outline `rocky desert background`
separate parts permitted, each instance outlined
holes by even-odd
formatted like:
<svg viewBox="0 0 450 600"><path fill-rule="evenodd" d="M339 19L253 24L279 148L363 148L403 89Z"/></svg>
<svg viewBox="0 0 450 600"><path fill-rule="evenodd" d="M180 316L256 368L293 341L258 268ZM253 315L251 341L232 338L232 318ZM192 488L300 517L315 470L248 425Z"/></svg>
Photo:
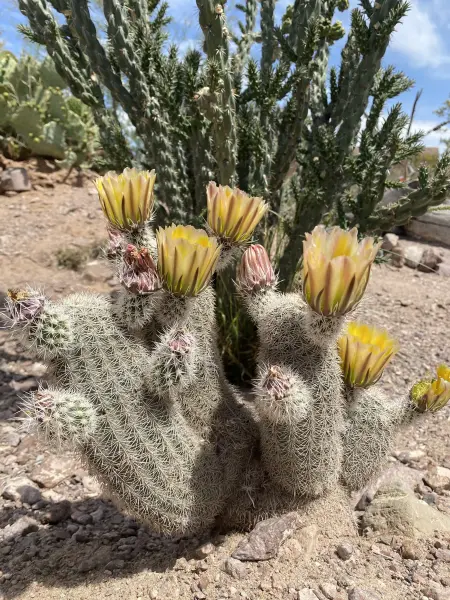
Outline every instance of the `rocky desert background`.
<svg viewBox="0 0 450 600"><path fill-rule="evenodd" d="M438 414L423 417L399 435L396 446L379 481L351 498L359 535L343 535L337 515L329 514L330 524L291 515L261 527L250 534L212 534L202 539L159 537L118 510L102 495L97 483L74 456L48 447L20 427L20 396L35 389L45 373L44 365L35 361L3 327L0 338L0 599L26 600L87 599L168 600L276 599L297 600L450 600L450 405ZM90 173L56 171L50 162L33 160L27 164L30 182L28 191L15 191L11 182L0 196L0 292L31 283L53 299L81 289L111 294L119 284L99 250L105 240L104 224ZM386 261L374 267L366 301L360 310L366 320L387 328L401 342L401 349L380 383L391 396L405 393L412 383L441 362L450 362L450 246L390 235L385 238ZM4 172L18 165L4 160Z"/></svg>

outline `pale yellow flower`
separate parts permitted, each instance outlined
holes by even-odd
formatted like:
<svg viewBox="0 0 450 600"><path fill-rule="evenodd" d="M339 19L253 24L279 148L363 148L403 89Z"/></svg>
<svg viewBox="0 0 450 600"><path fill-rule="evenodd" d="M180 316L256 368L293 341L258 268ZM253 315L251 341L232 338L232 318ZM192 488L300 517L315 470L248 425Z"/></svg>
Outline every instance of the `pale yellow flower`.
<svg viewBox="0 0 450 600"><path fill-rule="evenodd" d="M208 225L215 235L229 243L238 244L248 241L251 237L256 227L268 209L268 205L260 197L252 197L237 188L232 189L228 186L217 186L215 182L210 182L207 188L207 203L208 215L207 219Z"/></svg>
<svg viewBox="0 0 450 600"><path fill-rule="evenodd" d="M398 342L390 337L386 331L357 322L349 322L345 333L338 341L338 348L341 361L341 365L346 384L352 387L367 387L375 383L381 376L384 369L398 351L399 347Z"/></svg>
<svg viewBox="0 0 450 600"><path fill-rule="evenodd" d="M160 276L168 290L177 295L196 296L206 288L214 272L220 253L221 248L216 239L208 236L204 230L196 229L191 226L174 225L164 228L159 228L156 236L158 252L158 268Z"/></svg>
<svg viewBox="0 0 450 600"><path fill-rule="evenodd" d="M327 230L323 225L315 227L312 233L306 234L306 239L303 243L304 251L302 273L303 292L305 299L314 311L325 316L334 315L342 315L348 312L359 302L365 291L368 281L372 264L381 244L375 244L373 238L367 237L358 243L356 227L348 232L337 227Z"/></svg>
<svg viewBox="0 0 450 600"><path fill-rule="evenodd" d="M436 412L444 407L450 400L450 368L445 365L440 365L437 369L437 375L436 379L430 380L423 380L414 385L411 391L411 398L421 412L429 411Z"/></svg>
<svg viewBox="0 0 450 600"><path fill-rule="evenodd" d="M94 182L98 192L101 206L104 213L109 222L116 228L120 230L129 230L142 225L150 218L154 203L154 197L153 190L156 177L155 171L138 171L134 168L126 168L120 175L112 171L108 172L102 177L97 178Z"/></svg>

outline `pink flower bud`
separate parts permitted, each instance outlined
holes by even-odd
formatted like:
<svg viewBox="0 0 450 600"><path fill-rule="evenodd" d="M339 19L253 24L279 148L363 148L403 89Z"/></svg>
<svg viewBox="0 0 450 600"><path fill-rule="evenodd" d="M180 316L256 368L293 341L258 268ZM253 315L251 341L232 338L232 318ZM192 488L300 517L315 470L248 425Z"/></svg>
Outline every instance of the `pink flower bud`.
<svg viewBox="0 0 450 600"><path fill-rule="evenodd" d="M256 244L249 247L245 252L238 267L237 274L237 280L239 288L243 291L249 293L259 291L263 289L273 287L276 282L274 271L267 253L263 246Z"/></svg>
<svg viewBox="0 0 450 600"><path fill-rule="evenodd" d="M11 289L7 291L6 310L6 316L9 318L13 325L26 324L32 321L40 315L44 307L45 297L31 290L28 291Z"/></svg>
<svg viewBox="0 0 450 600"><path fill-rule="evenodd" d="M108 237L109 235L109 241L106 252L109 259L112 259L122 255L125 248L126 242L122 232L112 227L107 227Z"/></svg>
<svg viewBox="0 0 450 600"><path fill-rule="evenodd" d="M155 264L146 247L139 250L132 244L128 244L123 256L123 260L119 276L122 285L130 292L136 294L146 294L159 290L161 285Z"/></svg>
<svg viewBox="0 0 450 600"><path fill-rule="evenodd" d="M191 336L187 335L182 332L178 332L174 338L169 342L169 346L172 352L181 355L185 355L189 352L192 347L193 340L192 340Z"/></svg>
<svg viewBox="0 0 450 600"><path fill-rule="evenodd" d="M281 400L286 394L292 386L290 378L277 366L271 366L269 369L262 383L262 388L275 400Z"/></svg>

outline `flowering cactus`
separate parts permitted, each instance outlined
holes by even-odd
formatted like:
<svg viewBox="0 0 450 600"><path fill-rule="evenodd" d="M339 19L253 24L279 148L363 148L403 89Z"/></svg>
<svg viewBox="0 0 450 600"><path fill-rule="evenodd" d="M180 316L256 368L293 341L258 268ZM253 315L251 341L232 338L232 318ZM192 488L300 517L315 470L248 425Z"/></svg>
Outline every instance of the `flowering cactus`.
<svg viewBox="0 0 450 600"><path fill-rule="evenodd" d="M436 412L450 400L450 368L439 366L436 379L418 383L408 396L387 400L375 384L399 347L385 332L354 322L344 323L363 295L377 247L371 238L358 242L356 231L316 228L306 241L302 293L283 294L277 291L277 278L265 248L256 244L244 249L265 209L263 202L235 190L208 185L209 235L205 231L182 225L160 228L155 238L149 222L153 175L128 171L99 185L99 196L111 229L111 254L123 287L113 301L94 294L76 294L54 303L32 290L9 292L6 312L25 342L50 364L55 385L29 396L23 409L27 418L52 443L67 444L77 450L116 501L158 531L188 533L205 530L219 521L242 528L269 514L307 507L316 499L365 485L380 469L398 427L426 411ZM259 330L258 371L251 403L225 380L218 347L212 274L220 267L220 253L232 250L243 254L237 270L237 289Z"/></svg>
<svg viewBox="0 0 450 600"><path fill-rule="evenodd" d="M208 225L212 232L219 238L225 240L229 243L234 244L240 244L250 239L256 227L268 209L268 205L261 198L248 196L246 193L236 188L232 189L228 186L217 186L215 182L210 182L207 189Z"/></svg>
<svg viewBox="0 0 450 600"><path fill-rule="evenodd" d="M367 387L377 382L381 376L384 369L396 353L399 347L397 342L390 337L386 331L355 322L348 323L346 332L338 341L342 369L345 383L352 387Z"/></svg>
<svg viewBox="0 0 450 600"><path fill-rule="evenodd" d="M414 385L411 391L411 398L413 402L417 407L420 412L435 412L443 408L450 400L450 368L445 365L440 365L437 369L437 377L434 379L421 381Z"/></svg>
<svg viewBox="0 0 450 600"><path fill-rule="evenodd" d="M120 174L111 171L102 177L97 178L94 182L98 192L101 206L106 217L112 226L120 230L128 230L145 224L150 218L154 202L153 190L156 177L155 171L138 171L134 168L127 168Z"/></svg>
<svg viewBox="0 0 450 600"><path fill-rule="evenodd" d="M354 227L349 233L336 226L329 231L322 226L317 226L311 234L306 234L306 239L303 243L304 249L302 276L303 291L305 299L314 311L325 316L334 315L344 315L354 308L361 299L365 291L369 278L371 266L380 247L372 238L365 238L358 244L357 231Z"/></svg>
<svg viewBox="0 0 450 600"><path fill-rule="evenodd" d="M174 294L185 296L196 296L207 287L214 271L220 254L221 247L214 238L210 238L204 230L200 230L190 226L172 226L159 229L157 233L158 261L159 273L164 282L167 289Z"/></svg>

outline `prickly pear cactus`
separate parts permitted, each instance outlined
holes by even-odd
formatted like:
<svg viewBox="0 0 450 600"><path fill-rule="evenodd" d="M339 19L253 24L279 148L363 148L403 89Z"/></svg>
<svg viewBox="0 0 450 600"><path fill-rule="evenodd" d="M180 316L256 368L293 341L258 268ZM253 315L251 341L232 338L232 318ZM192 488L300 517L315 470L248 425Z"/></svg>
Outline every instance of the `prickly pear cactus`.
<svg viewBox="0 0 450 600"><path fill-rule="evenodd" d="M155 172L127 169L121 174L110 172L95 182L111 240L107 254L124 288L114 300L91 294L75 294L55 303L33 290L9 290L6 311L14 331L49 366L50 383L28 397L24 405L25 421L53 444L67 445L79 453L118 504L159 531L185 533L206 530L216 524L246 527L262 517L288 510L321 510L328 498L345 510L345 490L359 488L375 476L384 461L398 427L426 411L440 410L450 399L450 368L439 366L436 377L418 382L408 396L386 399L375 385L399 347L385 332L350 319L364 293L378 246L371 237L358 241L357 230L315 228L305 241L301 293L282 294L277 291L277 277L264 247L248 244L267 207L261 198L250 197L242 191L210 183L207 189L207 231L180 224L158 229L155 235L151 226ZM217 344L213 274L238 259L237 288L259 332L259 372L252 394L244 396L226 381Z"/></svg>
<svg viewBox="0 0 450 600"><path fill-rule="evenodd" d="M22 58L18 60L9 52L0 52L0 128L9 136L17 138L23 146L36 155L59 159L66 166L78 165L93 155L96 148L98 135L90 109L79 100L65 95L63 91L65 84L55 70L52 61L47 58L40 63L31 57Z"/></svg>

